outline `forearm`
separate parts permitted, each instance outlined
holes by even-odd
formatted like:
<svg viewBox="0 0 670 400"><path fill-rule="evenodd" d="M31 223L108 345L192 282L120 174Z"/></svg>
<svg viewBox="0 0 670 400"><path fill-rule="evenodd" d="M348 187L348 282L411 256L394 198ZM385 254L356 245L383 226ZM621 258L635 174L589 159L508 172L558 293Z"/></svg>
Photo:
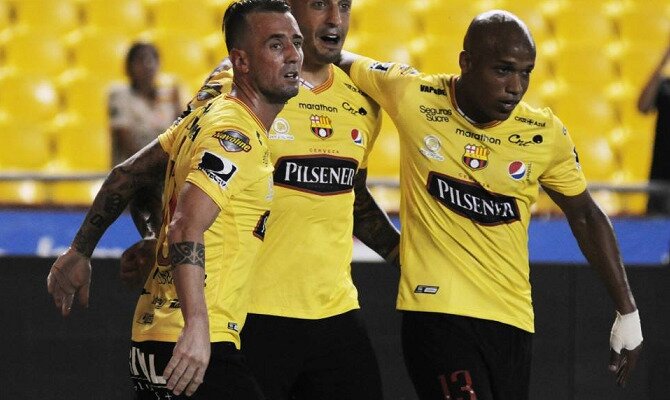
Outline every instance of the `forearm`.
<svg viewBox="0 0 670 400"><path fill-rule="evenodd" d="M208 318L207 309L204 292L205 270L205 249L201 239L194 241L190 241L186 240L170 244L170 255L173 268L173 274L175 286L184 320L186 325L198 325L202 328L208 330Z"/></svg>
<svg viewBox="0 0 670 400"><path fill-rule="evenodd" d="M358 239L390 263L397 263L400 235L391 222L386 214L378 205L370 193L365 183L367 174L367 170L361 170L356 176L354 189L355 193L354 212L354 226L353 233Z"/></svg>
<svg viewBox="0 0 670 400"><path fill-rule="evenodd" d="M157 238L162 221L162 194L163 184L152 187L143 189L132 199L129 206L129 210L136 228L142 238L147 239Z"/></svg>
<svg viewBox="0 0 670 400"><path fill-rule="evenodd" d="M662 72L665 66L668 62L670 58L670 51L668 51L654 71L643 89L638 100L637 106L639 111L643 113L647 113L651 111L655 108L655 101L659 87L662 81Z"/></svg>
<svg viewBox="0 0 670 400"><path fill-rule="evenodd" d="M625 270L622 262L613 229L608 218L599 207L595 206L586 209L581 217L569 219L572 231L577 240L580 247L589 264L597 270L617 308L621 314L626 314L636 310L636 304L628 283Z"/></svg>

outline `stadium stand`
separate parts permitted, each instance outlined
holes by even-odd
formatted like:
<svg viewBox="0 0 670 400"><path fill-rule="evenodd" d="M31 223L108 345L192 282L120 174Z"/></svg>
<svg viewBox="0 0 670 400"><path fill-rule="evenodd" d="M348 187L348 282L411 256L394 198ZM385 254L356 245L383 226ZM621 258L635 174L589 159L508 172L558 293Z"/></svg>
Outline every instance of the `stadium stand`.
<svg viewBox="0 0 670 400"><path fill-rule="evenodd" d="M646 184L653 136L653 117L639 115L634 106L641 86L660 56L670 36L670 4L665 0L453 0L356 0L346 48L381 59L407 62L426 72L458 72L458 56L467 24L476 14L486 9L503 8L516 13L529 25L538 46L538 59L526 100L536 106L551 106L566 121L580 151L581 159L590 181L615 185ZM0 116L3 126L20 126L22 133L34 128L33 139L27 146L15 129L3 130L5 136L13 134L10 151L3 150L0 161L0 174L7 173L22 158L21 171L41 174L105 172L109 141L106 125L105 97L108 84L124 77L123 58L130 42L141 39L156 41L161 53L163 68L187 90L194 91L225 52L219 21L230 0L196 0L187 2L172 0L0 0ZM56 192L59 204L83 204L97 181L46 183L27 179L23 181L3 181L0 202L26 204L51 203ZM392 122L387 118L370 161L370 180L381 183L391 209L398 206L391 182L397 182L398 142ZM625 195L610 194L617 206L607 211L642 213L645 206L629 207ZM542 202L535 210L552 212L553 207ZM73 163L72 153L90 157ZM43 190L59 186L58 190Z"/></svg>

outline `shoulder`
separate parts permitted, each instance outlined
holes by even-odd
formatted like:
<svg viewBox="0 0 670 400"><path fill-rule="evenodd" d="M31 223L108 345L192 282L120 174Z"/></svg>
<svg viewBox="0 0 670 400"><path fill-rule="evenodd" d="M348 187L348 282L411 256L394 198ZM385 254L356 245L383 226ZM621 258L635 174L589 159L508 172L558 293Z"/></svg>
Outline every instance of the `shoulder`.
<svg viewBox="0 0 670 400"><path fill-rule="evenodd" d="M109 97L112 98L129 97L132 93L131 89L129 85L121 82L114 82L109 86L108 93Z"/></svg>

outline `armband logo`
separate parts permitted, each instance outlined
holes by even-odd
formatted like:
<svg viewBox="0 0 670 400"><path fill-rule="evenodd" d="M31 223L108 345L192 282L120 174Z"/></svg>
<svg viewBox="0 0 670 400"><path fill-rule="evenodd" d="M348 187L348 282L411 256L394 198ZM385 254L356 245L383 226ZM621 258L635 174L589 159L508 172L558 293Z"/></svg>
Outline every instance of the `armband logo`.
<svg viewBox="0 0 670 400"><path fill-rule="evenodd" d="M217 131L213 136L218 139L220 144L226 151L231 152L241 152L239 151L249 152L252 148L249 137L236 130L227 130L225 131Z"/></svg>

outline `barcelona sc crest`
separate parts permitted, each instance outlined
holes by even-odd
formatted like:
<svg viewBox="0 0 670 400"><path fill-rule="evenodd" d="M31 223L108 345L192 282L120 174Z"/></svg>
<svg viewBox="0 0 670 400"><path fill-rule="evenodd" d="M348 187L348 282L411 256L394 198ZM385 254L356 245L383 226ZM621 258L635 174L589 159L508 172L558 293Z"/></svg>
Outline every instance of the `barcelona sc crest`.
<svg viewBox="0 0 670 400"><path fill-rule="evenodd" d="M463 163L469 168L473 170L478 170L483 169L487 166L488 162L488 158L490 151L489 149L483 146L469 144L465 146L465 152L462 158Z"/></svg>
<svg viewBox="0 0 670 400"><path fill-rule="evenodd" d="M326 139L332 136L333 132L332 123L330 118L326 116L310 115L311 130L315 135L321 139Z"/></svg>

